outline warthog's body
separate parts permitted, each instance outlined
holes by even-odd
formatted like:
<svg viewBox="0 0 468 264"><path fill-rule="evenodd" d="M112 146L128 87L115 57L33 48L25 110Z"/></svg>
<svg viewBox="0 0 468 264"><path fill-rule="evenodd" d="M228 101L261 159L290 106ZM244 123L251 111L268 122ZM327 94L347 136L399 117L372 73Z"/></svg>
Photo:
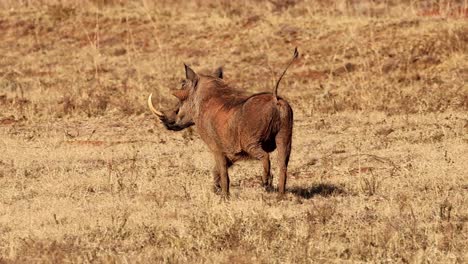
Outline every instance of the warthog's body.
<svg viewBox="0 0 468 264"><path fill-rule="evenodd" d="M293 112L287 101L276 96L276 92L247 95L231 87L222 79L222 72L218 71L216 76L198 75L186 65L186 77L182 89L176 90L174 94L180 101L178 108L171 113L162 114L153 108L150 97L148 102L151 109L163 122L169 130L179 130L195 124L202 140L207 144L214 156L216 163L213 172L215 187L218 191L220 187L225 195L229 194L229 185L228 168L237 160L247 158L262 160L264 169L262 180L263 184L267 188L271 187L271 179L269 153L278 148L278 161L280 172L278 188L280 193L284 195L287 175L287 169L291 148L291 142L293 123Z"/></svg>

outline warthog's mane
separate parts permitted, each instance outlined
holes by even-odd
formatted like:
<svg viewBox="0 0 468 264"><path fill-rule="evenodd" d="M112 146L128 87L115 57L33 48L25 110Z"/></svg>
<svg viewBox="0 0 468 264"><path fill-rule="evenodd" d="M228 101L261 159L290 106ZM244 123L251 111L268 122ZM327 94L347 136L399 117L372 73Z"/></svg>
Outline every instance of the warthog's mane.
<svg viewBox="0 0 468 264"><path fill-rule="evenodd" d="M233 87L228 84L228 83L221 79L215 78L211 76L202 76L207 78L203 82L208 92L202 100L207 101L213 99L219 100L222 103L224 108L229 109L234 108L242 104L252 97L261 94L267 94L268 92L259 93L255 94L250 94Z"/></svg>

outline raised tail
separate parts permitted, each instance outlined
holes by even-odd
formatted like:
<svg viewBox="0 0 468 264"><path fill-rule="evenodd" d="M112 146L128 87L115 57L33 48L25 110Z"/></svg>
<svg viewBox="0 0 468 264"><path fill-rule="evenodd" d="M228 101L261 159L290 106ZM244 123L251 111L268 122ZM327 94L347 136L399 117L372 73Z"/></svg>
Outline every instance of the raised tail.
<svg viewBox="0 0 468 264"><path fill-rule="evenodd" d="M281 81L287 70L294 61L298 58L299 54L297 48L297 46L294 50L293 58L291 60L279 78L274 89L273 94L274 100L277 101L277 93L280 81Z"/></svg>

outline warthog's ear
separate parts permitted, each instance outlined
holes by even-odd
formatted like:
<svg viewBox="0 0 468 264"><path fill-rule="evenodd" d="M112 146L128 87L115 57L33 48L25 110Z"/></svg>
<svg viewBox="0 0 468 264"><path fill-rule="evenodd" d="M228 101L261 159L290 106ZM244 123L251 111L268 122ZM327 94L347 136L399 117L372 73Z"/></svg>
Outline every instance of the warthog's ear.
<svg viewBox="0 0 468 264"><path fill-rule="evenodd" d="M221 66L217 68L214 72L214 77L221 79L223 79L223 69Z"/></svg>
<svg viewBox="0 0 468 264"><path fill-rule="evenodd" d="M189 91L187 90L174 90L172 93L173 95L181 101L182 101L186 100L189 94Z"/></svg>
<svg viewBox="0 0 468 264"><path fill-rule="evenodd" d="M191 69L188 65L184 64L185 68L186 75L186 79L193 81L196 81L198 78L197 74Z"/></svg>

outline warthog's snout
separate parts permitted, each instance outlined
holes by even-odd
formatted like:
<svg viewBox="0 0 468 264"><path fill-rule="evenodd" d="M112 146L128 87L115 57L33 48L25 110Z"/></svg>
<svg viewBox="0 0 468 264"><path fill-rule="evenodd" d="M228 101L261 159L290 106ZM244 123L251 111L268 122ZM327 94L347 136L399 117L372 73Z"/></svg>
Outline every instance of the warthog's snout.
<svg viewBox="0 0 468 264"><path fill-rule="evenodd" d="M175 108L170 110L164 111L160 111L156 110L152 103L152 94L150 94L147 101L148 105L149 108L152 113L159 118L165 127L169 130L175 131L179 131L194 125L194 122L190 121L179 124L180 118L178 118L179 107L178 106Z"/></svg>

